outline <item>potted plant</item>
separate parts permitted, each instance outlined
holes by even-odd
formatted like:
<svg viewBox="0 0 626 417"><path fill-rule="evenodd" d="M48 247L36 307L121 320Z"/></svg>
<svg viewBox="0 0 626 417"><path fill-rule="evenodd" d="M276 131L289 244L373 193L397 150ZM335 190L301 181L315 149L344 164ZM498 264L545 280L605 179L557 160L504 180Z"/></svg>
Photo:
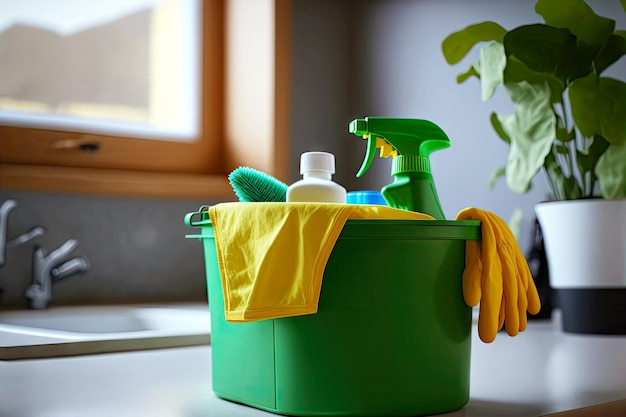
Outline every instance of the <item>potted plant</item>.
<svg viewBox="0 0 626 417"><path fill-rule="evenodd" d="M443 54L450 65L460 62L475 45L482 44L478 60L456 78L459 84L475 76L480 80L482 101L488 100L499 86L503 86L514 105L513 115L491 113L490 121L497 135L510 146L506 166L496 171L493 180L504 175L508 186L513 192L524 193L530 189L533 178L541 171L545 174L551 193L551 201L537 204L536 211L544 236L551 280L562 314L564 331L626 334L626 161L626 82L601 75L626 53L626 31L615 29L616 21L598 15L582 0L537 0L535 10L543 19L543 23L523 25L509 30L491 21L471 25L448 36L442 43ZM626 13L626 0L619 1Z"/></svg>

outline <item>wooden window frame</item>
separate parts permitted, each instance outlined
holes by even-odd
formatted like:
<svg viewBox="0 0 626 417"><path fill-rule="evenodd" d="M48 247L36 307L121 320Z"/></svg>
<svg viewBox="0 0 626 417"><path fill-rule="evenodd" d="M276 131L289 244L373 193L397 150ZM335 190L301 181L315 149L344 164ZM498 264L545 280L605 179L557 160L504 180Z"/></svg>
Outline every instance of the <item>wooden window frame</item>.
<svg viewBox="0 0 626 417"><path fill-rule="evenodd" d="M202 79L200 136L196 142L186 143L122 138L112 136L19 127L0 126L0 189L23 190L119 196L200 199L232 199L234 195L226 175L239 165L252 166L285 180L287 176L289 97L291 0L203 0L202 23ZM267 60L244 65L241 59L252 39ZM261 7L263 14L273 18L263 24L248 26L250 7ZM266 86L256 91L242 91L237 86L242 84ZM99 151L81 150L80 144L99 144ZM59 149L59 142L67 146Z"/></svg>

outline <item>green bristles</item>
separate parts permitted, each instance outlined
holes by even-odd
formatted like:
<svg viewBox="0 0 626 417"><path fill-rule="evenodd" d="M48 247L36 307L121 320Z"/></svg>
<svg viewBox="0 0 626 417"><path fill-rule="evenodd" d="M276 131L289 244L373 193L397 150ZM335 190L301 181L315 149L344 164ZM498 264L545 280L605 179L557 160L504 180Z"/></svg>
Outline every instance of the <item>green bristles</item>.
<svg viewBox="0 0 626 417"><path fill-rule="evenodd" d="M288 185L268 174L246 166L235 169L231 172L228 177L230 183L236 195L241 202L285 202Z"/></svg>

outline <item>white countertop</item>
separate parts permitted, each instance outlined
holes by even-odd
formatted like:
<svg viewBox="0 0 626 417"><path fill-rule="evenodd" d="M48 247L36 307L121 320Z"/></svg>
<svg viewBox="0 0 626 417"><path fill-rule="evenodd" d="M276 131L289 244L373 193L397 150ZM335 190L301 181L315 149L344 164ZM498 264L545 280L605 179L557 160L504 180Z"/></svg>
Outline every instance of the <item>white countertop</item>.
<svg viewBox="0 0 626 417"><path fill-rule="evenodd" d="M259 417L276 415L219 399L211 391L210 346L200 346L140 352L119 353L63 358L0 362L0 416L5 417L102 417L107 416L144 417ZM492 344L481 343L473 327L470 402L462 409L443 416L535 416L626 399L626 336L600 336L568 334L561 332L558 320L531 322L527 331L512 338L501 332Z"/></svg>

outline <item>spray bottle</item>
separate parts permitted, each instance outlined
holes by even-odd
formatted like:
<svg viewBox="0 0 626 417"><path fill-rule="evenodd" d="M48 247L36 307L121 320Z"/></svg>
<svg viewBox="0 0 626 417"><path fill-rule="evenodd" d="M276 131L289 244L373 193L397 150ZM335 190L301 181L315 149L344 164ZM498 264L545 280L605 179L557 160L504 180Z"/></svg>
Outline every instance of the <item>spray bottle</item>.
<svg viewBox="0 0 626 417"><path fill-rule="evenodd" d="M434 151L450 147L450 142L443 130L433 123L426 120L377 117L367 117L353 120L349 126L349 132L367 139L367 150L365 159L356 176L360 177L367 171L375 156L376 149L380 147L380 157L393 157L391 174L394 178L394 182L383 187L381 191L384 198L391 207L428 214L439 220L445 219L430 170L429 156Z"/></svg>

